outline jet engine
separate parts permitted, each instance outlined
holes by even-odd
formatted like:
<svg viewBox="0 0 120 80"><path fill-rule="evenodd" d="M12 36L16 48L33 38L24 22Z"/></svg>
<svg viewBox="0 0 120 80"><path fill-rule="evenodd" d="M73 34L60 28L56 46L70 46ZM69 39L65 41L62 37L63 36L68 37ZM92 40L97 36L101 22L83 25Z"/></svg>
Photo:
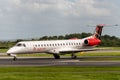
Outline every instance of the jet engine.
<svg viewBox="0 0 120 80"><path fill-rule="evenodd" d="M89 38L84 40L84 44L88 46L93 46L97 45L101 43L101 40L100 40L96 38Z"/></svg>

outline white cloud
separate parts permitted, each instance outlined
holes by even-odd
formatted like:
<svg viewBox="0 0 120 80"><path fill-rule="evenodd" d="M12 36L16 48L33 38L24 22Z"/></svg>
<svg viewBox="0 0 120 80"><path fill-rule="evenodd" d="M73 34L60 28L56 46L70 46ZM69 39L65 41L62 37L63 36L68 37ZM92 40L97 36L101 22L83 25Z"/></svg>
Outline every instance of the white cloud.
<svg viewBox="0 0 120 80"><path fill-rule="evenodd" d="M110 13L109 9L104 8L106 7L103 8L95 6L95 5L99 3L99 4L101 3L96 1L98 0L79 0L81 1L77 1L74 6L74 8L77 8L75 9L74 9L74 13L78 14L76 15L87 16L85 15L90 16L103 16L110 15ZM104 4L104 6L105 6L105 5Z"/></svg>
<svg viewBox="0 0 120 80"><path fill-rule="evenodd" d="M82 32L86 29L85 33L86 32L92 32L84 27L88 24L108 23L109 24L119 23L120 21L119 16L120 18L120 11L119 13L120 6L113 1L111 0L1 0L0 3L0 27L1 25L0 31L0 35L2 39L2 36L8 38L13 38L11 37L17 38L18 35L22 35L20 34L23 33L22 37L26 37L30 36L33 37L33 35L40 36L42 35L40 34L49 35L54 35L52 34L58 35L62 33L63 34L67 33ZM118 34L120 33L115 33Z"/></svg>
<svg viewBox="0 0 120 80"><path fill-rule="evenodd" d="M21 0L8 0L9 2L17 6L20 6L21 4Z"/></svg>
<svg viewBox="0 0 120 80"><path fill-rule="evenodd" d="M73 1L67 0L45 0L47 1L43 0L32 0L28 1L22 0L9 0L9 2L13 4L12 7L19 9L21 8L25 8L26 10L28 9L32 11L38 11L36 12L41 11L39 12L50 10L54 10L55 12L55 10L62 14L62 15L69 16L84 16L88 15L95 16L103 16L110 15L110 10L104 7L101 8L101 7L94 6L97 4L101 4L102 3L96 0L77 0ZM104 5L102 4L102 6L106 6ZM11 7L10 5L9 7Z"/></svg>

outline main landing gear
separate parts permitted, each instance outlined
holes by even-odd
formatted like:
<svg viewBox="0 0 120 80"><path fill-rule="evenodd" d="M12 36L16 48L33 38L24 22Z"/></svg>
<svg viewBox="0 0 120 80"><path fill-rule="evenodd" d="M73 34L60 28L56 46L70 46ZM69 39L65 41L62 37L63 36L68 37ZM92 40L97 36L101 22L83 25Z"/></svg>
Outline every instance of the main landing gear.
<svg viewBox="0 0 120 80"><path fill-rule="evenodd" d="M71 57L72 59L76 59L77 57L74 52L73 54L72 52Z"/></svg>
<svg viewBox="0 0 120 80"><path fill-rule="evenodd" d="M56 59L60 59L60 56L57 54L53 54L54 58Z"/></svg>
<svg viewBox="0 0 120 80"><path fill-rule="evenodd" d="M54 58L56 59L60 59L60 55L58 54L53 54ZM71 57L72 59L76 59L77 57L74 52L73 54L72 52Z"/></svg>

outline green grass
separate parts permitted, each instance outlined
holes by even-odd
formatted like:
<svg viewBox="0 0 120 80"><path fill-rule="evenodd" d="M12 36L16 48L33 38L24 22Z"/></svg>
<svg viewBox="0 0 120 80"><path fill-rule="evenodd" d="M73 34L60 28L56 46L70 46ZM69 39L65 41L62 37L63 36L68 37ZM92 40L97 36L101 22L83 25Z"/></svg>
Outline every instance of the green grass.
<svg viewBox="0 0 120 80"><path fill-rule="evenodd" d="M120 52L92 52L94 53L90 52L84 52L82 55L81 53L76 55L80 56L120 56Z"/></svg>
<svg viewBox="0 0 120 80"><path fill-rule="evenodd" d="M0 67L0 80L120 80L120 68L119 66L117 67ZM79 56L120 56L120 52L104 52L96 53L98 52L92 53L87 52L84 54L76 54ZM39 57L48 56L53 56L49 54L25 54L23 55L18 55L21 56L34 56L38 57L41 56ZM88 58L85 60L106 60L106 58L96 58L90 59L92 58ZM112 60L120 60L119 58L112 58ZM0 48L0 52L5 52L8 50L1 50ZM115 48L115 50L120 50L120 48ZM70 57L69 53L68 55L64 55L64 56L68 56ZM111 58L107 58L107 60L111 60Z"/></svg>
<svg viewBox="0 0 120 80"><path fill-rule="evenodd" d="M1 67L0 70L0 80L120 80L120 68L118 67Z"/></svg>
<svg viewBox="0 0 120 80"><path fill-rule="evenodd" d="M97 48L101 48L113 50L120 50L120 47L99 47Z"/></svg>
<svg viewBox="0 0 120 80"><path fill-rule="evenodd" d="M0 53L4 53L7 52L8 49L0 49Z"/></svg>

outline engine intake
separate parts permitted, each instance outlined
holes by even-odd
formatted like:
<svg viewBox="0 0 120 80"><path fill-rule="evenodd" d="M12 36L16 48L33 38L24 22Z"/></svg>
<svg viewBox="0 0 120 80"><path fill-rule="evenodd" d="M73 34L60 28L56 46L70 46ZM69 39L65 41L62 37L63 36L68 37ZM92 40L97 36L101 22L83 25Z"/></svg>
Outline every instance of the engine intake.
<svg viewBox="0 0 120 80"><path fill-rule="evenodd" d="M96 38L88 38L90 39L86 39L84 40L84 44L88 46L93 46L97 45L101 43L101 40L100 40Z"/></svg>

